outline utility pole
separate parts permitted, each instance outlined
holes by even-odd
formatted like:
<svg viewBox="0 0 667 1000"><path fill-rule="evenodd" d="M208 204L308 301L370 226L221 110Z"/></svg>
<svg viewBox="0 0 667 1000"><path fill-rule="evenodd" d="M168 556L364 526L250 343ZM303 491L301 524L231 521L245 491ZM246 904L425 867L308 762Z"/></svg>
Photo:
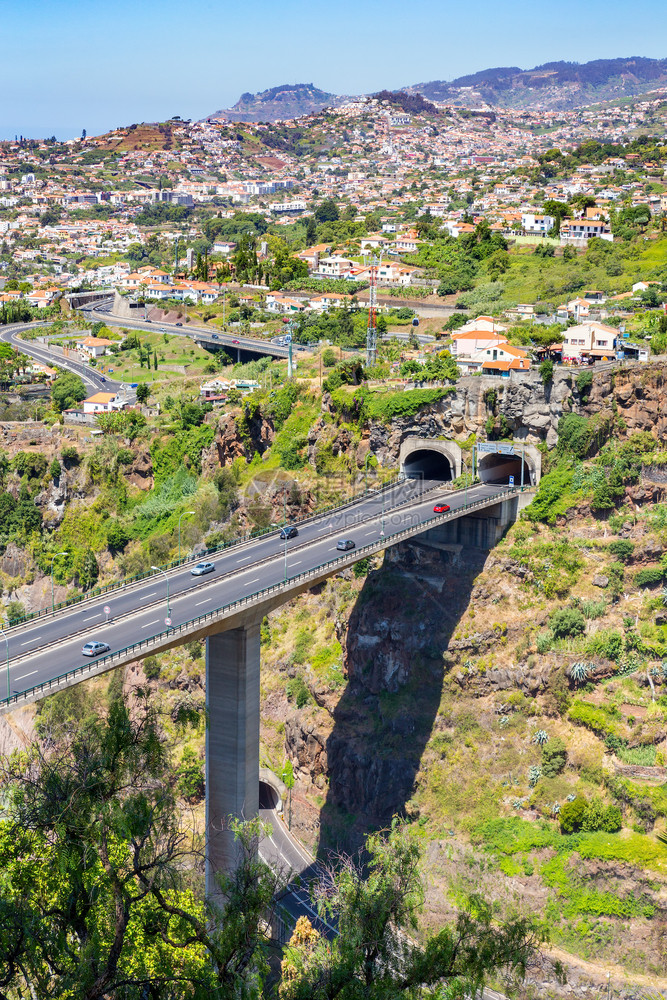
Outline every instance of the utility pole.
<svg viewBox="0 0 667 1000"><path fill-rule="evenodd" d="M377 281L378 269L381 263L382 258L382 254L378 257L370 254L369 261L369 307L366 344L366 363L367 367L374 366L377 362Z"/></svg>

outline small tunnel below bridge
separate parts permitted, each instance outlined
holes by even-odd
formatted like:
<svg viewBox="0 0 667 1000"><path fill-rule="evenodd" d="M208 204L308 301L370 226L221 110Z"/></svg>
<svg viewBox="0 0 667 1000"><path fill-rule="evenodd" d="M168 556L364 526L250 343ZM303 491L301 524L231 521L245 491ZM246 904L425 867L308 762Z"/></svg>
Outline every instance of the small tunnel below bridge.
<svg viewBox="0 0 667 1000"><path fill-rule="evenodd" d="M530 464L519 456L488 454L479 457L478 472L479 478L482 483L497 485L508 485L510 477L514 477L514 486L530 486L536 482L535 475L531 470Z"/></svg>
<svg viewBox="0 0 667 1000"><path fill-rule="evenodd" d="M413 451L405 457L403 464L403 471L407 478L418 478L427 480L450 481L454 478L450 461L447 456L438 451L426 448L422 448Z"/></svg>

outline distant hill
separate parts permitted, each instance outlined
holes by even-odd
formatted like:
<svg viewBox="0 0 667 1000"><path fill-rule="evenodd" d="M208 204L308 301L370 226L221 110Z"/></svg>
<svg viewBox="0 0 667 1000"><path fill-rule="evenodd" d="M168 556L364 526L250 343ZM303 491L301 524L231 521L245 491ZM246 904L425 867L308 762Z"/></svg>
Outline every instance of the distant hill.
<svg viewBox="0 0 667 1000"><path fill-rule="evenodd" d="M529 70L523 70L518 67L500 67L488 69L449 81L432 81L403 88L409 94L420 94L428 100L469 107L478 107L483 104L500 107L536 107L557 110L568 110L601 101L637 95L667 83L667 59L654 59L639 57L601 59L582 64L561 61L547 63Z"/></svg>
<svg viewBox="0 0 667 1000"><path fill-rule="evenodd" d="M317 112L328 106L334 106L343 102L346 98L325 92L309 84L284 84L256 94L244 93L232 108L219 110L205 117L209 119L222 118L234 122L268 122L291 119L304 115Z"/></svg>

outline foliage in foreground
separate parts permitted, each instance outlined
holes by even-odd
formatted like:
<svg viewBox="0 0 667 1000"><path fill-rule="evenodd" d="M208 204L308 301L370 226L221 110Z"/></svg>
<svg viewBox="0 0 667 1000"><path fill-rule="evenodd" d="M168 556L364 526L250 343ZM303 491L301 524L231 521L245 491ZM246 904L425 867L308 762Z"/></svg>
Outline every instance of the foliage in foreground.
<svg viewBox="0 0 667 1000"><path fill-rule="evenodd" d="M274 902L286 887L284 877L259 860L258 847L263 831L259 821L233 824L239 845L237 871L220 877L217 899L204 899L198 845L179 819L170 749L155 712L139 694L138 703L130 707L117 692L106 713L82 710L76 734L58 709L44 714L41 742L2 761L1 773L6 810L0 829L0 998L56 997L89 1000L200 1000L257 1000L279 994L283 1000L381 998L469 995L495 970L521 975L542 933L532 920L514 916L503 922L482 898L469 899L456 920L419 947L406 936L415 929L423 895L420 847L398 820L389 832L368 837L366 861L341 856L321 872L312 895L322 917L339 930L328 940L313 933L296 935L286 952L281 983L267 980L268 922Z"/></svg>

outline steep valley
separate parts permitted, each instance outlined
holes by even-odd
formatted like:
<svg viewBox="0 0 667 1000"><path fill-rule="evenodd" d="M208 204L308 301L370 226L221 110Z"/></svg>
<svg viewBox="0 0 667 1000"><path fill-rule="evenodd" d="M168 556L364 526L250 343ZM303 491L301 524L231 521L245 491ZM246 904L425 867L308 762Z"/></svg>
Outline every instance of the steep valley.
<svg viewBox="0 0 667 1000"><path fill-rule="evenodd" d="M504 913L513 908L545 917L552 940L522 988L527 995L599 995L609 970L621 997L651 986L667 990L667 847L656 838L667 819L667 572L667 406L664 365L596 373L590 385L556 372L553 382L464 379L439 399L410 411L369 416L366 390L348 386L320 398L304 384L286 420L256 408L208 414L201 434L199 467L191 440L186 465L198 482L191 495L198 521L183 537L191 548L257 526L296 517L362 486L370 454L372 480L396 470L405 437L458 440L470 467L472 446L483 439L518 439L539 449L544 477L533 502L492 550L424 535L344 571L273 613L262 624L261 763L280 775L289 760L296 780L286 812L295 832L315 854L360 848L364 834L403 814L426 847L425 927L452 918L462 891L483 892ZM173 554L175 522L165 519L157 535L137 531L117 553L102 544L84 514L126 524L153 482L164 483L163 452L146 438L120 442L127 453L119 466L108 440L100 444L57 426L44 432L8 424L1 428L9 462L19 454L44 454L49 461L75 442L81 457L53 484L45 480L34 501L63 545L75 532L88 531L102 581L139 568L143 560ZM182 702L204 711L204 649L193 643L127 671L125 685L144 685L169 719ZM50 580L39 552L10 540L0 562L5 602L20 601L28 611L44 604ZM32 734L35 714L28 709L0 724L3 751ZM287 471L280 463L289 439L297 443L300 458ZM115 509L108 495L121 482L131 501ZM235 470L237 497L226 497L227 482L220 470ZM20 497L20 476L9 471L4 488ZM203 734L182 746L202 758ZM100 463L104 456L119 477L110 484ZM96 699L105 682L82 685ZM196 822L202 823L201 795L194 796ZM64 598L68 587L56 581L56 598Z"/></svg>

